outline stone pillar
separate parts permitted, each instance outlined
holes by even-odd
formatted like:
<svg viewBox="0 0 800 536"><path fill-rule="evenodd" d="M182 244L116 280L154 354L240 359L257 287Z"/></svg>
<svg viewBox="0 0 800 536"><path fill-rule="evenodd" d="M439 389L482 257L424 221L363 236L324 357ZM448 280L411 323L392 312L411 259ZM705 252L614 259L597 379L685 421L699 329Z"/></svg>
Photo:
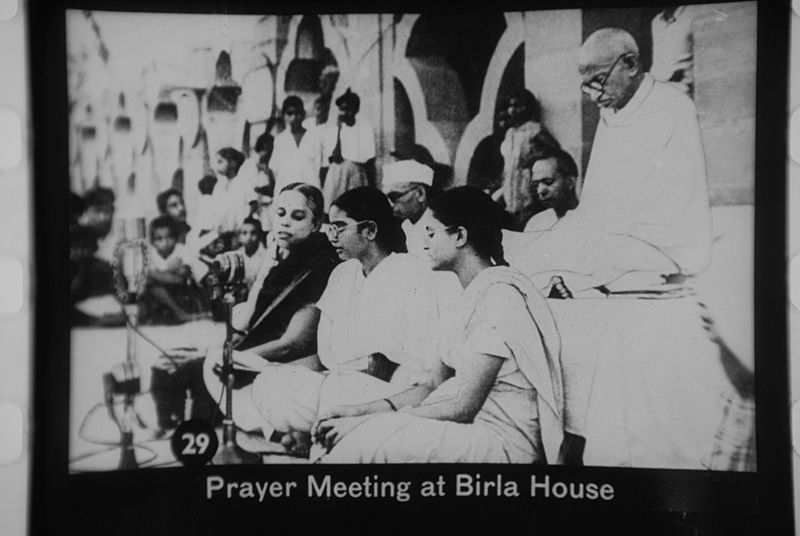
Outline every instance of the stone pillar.
<svg viewBox="0 0 800 536"><path fill-rule="evenodd" d="M559 10L555 11L529 12L523 14L526 29L525 46L525 86L534 93L541 105L543 124L559 141L564 149L572 155L576 162L580 162L581 154L581 100L580 79L577 68L578 51L581 45L581 12L577 10Z"/></svg>
<svg viewBox="0 0 800 536"><path fill-rule="evenodd" d="M756 61L756 3L711 4L695 15L693 26L695 55L694 62L695 98L706 156L711 205L740 204L751 204L754 200Z"/></svg>

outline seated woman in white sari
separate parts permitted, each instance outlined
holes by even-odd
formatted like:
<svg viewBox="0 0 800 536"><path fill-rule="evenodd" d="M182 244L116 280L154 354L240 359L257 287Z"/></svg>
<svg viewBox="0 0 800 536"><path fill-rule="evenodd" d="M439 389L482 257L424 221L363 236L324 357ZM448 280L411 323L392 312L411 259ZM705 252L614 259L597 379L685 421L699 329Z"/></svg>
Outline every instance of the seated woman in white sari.
<svg viewBox="0 0 800 536"><path fill-rule="evenodd" d="M335 201L330 210L329 239L344 262L333 271L325 291L316 305L320 315L318 330L318 367L279 366L267 367L254 381L251 398L263 420L265 437L276 437L273 431L282 433L281 443L291 452L304 456L310 445L310 430L321 409L385 397L427 380L436 362L435 351L440 331L438 323L439 311L443 304L439 290L434 288L432 274L425 262L405 253L405 235L385 195L374 188L362 187L348 191Z"/></svg>
<svg viewBox="0 0 800 536"><path fill-rule="evenodd" d="M464 289L457 311L448 322L439 352L440 361L430 381L372 403L333 409L314 425L314 436L327 452L319 460L328 463L510 463L544 463L555 458L563 433L562 417L564 400L560 355L560 338L545 299L520 272L506 266L501 243L501 216L488 195L470 186L447 190L432 205L432 216L428 216L426 247L434 270L454 271Z"/></svg>

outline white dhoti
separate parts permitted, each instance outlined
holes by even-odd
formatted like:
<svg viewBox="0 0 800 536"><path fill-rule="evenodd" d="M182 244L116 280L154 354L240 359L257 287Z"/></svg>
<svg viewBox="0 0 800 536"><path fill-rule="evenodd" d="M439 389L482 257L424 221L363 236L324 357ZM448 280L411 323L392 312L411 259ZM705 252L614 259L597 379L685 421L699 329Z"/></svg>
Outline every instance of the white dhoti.
<svg viewBox="0 0 800 536"><path fill-rule="evenodd" d="M490 427L481 423L467 424L422 418L403 412L378 415L360 424L342 439L331 452L323 458L325 463L507 463L521 460L511 460L498 433Z"/></svg>

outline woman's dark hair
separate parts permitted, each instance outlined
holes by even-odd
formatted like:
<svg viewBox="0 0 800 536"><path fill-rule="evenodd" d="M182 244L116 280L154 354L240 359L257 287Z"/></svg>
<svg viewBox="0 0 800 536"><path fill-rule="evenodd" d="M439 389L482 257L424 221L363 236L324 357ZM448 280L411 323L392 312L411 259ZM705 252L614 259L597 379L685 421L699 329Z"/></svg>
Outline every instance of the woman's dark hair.
<svg viewBox="0 0 800 536"><path fill-rule="evenodd" d="M491 198L488 194L473 186L462 186L447 190L438 196L432 203L430 207L435 218L447 227L463 227L467 232L467 243L471 245L476 254L483 258L494 260L495 264L504 266L508 265L504 257L502 238L503 211Z"/></svg>
<svg viewBox="0 0 800 536"><path fill-rule="evenodd" d="M241 152L231 147L224 147L217 152L217 154L228 161L235 166L236 174L238 171L245 159L245 155Z"/></svg>
<svg viewBox="0 0 800 536"><path fill-rule="evenodd" d="M541 122L541 108L538 101L532 92L524 88L520 88L513 91L509 94L504 102L507 103L513 98L522 102L528 112L524 118L525 121L530 120Z"/></svg>
<svg viewBox="0 0 800 536"><path fill-rule="evenodd" d="M334 206L347 213L349 217L357 221L374 221L377 227L376 242L379 248L390 252L407 253L406 236L402 228L402 222L394 216L391 205L387 197L377 189L368 186L353 189L344 193L333 202Z"/></svg>
<svg viewBox="0 0 800 536"><path fill-rule="evenodd" d="M322 192L316 187L306 183L296 182L288 185L281 189L280 193L287 191L296 191L300 193L306 198L313 217L314 224L318 226L323 222L324 216L324 198Z"/></svg>

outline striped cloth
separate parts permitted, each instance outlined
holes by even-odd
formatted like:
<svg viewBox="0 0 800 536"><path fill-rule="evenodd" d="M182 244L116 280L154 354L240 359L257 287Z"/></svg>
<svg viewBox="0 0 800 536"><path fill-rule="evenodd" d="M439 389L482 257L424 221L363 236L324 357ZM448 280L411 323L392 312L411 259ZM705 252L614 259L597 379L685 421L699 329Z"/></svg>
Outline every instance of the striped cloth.
<svg viewBox="0 0 800 536"><path fill-rule="evenodd" d="M727 391L720 393L719 401L722 417L716 433L714 442L710 455L703 461L706 468L712 470L737 471L756 471L755 399L751 397L747 399L743 397L731 387Z"/></svg>

